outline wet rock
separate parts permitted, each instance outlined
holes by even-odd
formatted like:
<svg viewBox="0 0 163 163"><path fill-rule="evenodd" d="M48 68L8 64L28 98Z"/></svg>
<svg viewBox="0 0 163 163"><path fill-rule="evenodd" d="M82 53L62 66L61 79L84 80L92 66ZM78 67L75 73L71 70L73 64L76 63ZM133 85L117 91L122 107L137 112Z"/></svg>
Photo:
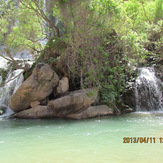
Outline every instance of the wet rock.
<svg viewBox="0 0 163 163"><path fill-rule="evenodd" d="M122 112L125 113L131 113L135 111L131 108L127 108Z"/></svg>
<svg viewBox="0 0 163 163"><path fill-rule="evenodd" d="M65 117L69 114L70 114L83 110L87 108L93 104L97 98L98 94L96 89L92 88L88 89L86 89L74 91L70 93L66 93L68 94L55 100L53 100L49 101L48 106L48 108L54 112L56 117Z"/></svg>
<svg viewBox="0 0 163 163"><path fill-rule="evenodd" d="M101 105L99 106L92 106L86 109L81 112L75 114L71 114L67 116L68 118L77 119L84 119L98 117L103 116L112 115L114 114L114 110L110 108L106 105Z"/></svg>
<svg viewBox="0 0 163 163"><path fill-rule="evenodd" d="M9 105L12 110L16 112L24 110L31 108L30 107L31 102L38 101L40 101L44 99L52 93L54 87L57 86L59 79L58 75L51 69L49 65L43 64L39 63L41 64L37 64L33 71L31 76L24 82L12 96L9 102Z"/></svg>

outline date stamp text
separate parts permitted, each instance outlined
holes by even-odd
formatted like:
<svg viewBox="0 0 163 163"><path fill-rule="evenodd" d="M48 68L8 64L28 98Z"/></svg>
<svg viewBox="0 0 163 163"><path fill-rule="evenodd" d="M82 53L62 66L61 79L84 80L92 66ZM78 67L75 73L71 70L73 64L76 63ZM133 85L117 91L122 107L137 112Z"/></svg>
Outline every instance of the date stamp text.
<svg viewBox="0 0 163 163"><path fill-rule="evenodd" d="M163 137L155 138L157 137L123 137L123 143L157 143L155 142L159 143L163 143Z"/></svg>

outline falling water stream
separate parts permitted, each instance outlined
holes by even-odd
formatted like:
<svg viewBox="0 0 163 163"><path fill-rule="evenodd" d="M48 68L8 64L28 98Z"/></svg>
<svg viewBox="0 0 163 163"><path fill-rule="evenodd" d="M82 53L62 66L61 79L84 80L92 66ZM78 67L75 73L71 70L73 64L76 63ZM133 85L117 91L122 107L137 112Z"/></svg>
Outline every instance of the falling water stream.
<svg viewBox="0 0 163 163"><path fill-rule="evenodd" d="M9 107L9 100L13 93L15 93L24 80L23 73L23 69L19 69L13 70L12 67L13 66L12 63L8 62L8 60L7 60L2 57L0 57L0 68L1 72L3 71L5 79L2 78L2 76L0 76L0 110L3 110L5 113L1 116L8 116L12 114L13 112ZM26 55L26 57L22 59L22 57L23 53L19 53L13 58L16 60L20 60L18 61L22 63L22 66L25 62L29 64L30 65L32 65L33 62L28 60L32 58L31 57L30 55ZM24 52L25 54L25 51Z"/></svg>
<svg viewBox="0 0 163 163"><path fill-rule="evenodd" d="M11 64L8 63L7 60L6 60L1 57L0 58L0 68L7 73L5 75L6 78L4 82L1 76L0 77L0 85L1 83L0 92L0 109L4 109L2 110L5 111L5 114L3 115L7 116L13 113L9 108L8 103L11 96L17 89L22 83L24 79L22 74L21 74L23 70L21 69L16 70L12 71ZM19 77L16 77L17 76ZM5 86L2 86L3 85Z"/></svg>
<svg viewBox="0 0 163 163"><path fill-rule="evenodd" d="M160 79L157 78L155 72L154 68L152 67L146 67L140 69L140 74L136 80L135 85L136 104L136 110L139 111L150 111L159 110L163 110L162 99L163 98L162 96L163 84Z"/></svg>

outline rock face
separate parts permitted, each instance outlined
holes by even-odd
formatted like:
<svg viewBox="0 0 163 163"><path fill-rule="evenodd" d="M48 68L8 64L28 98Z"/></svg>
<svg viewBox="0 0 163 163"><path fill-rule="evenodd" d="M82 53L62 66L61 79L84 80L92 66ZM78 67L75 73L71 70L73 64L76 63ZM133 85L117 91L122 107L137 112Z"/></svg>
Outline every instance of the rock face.
<svg viewBox="0 0 163 163"><path fill-rule="evenodd" d="M9 102L9 105L12 110L16 112L24 110L31 108L30 107L31 102L38 101L40 101L44 99L52 93L54 87L58 84L59 78L57 74L51 69L49 65L43 64L39 63L41 64L37 64L33 71L31 76L26 80L12 96Z"/></svg>
<svg viewBox="0 0 163 163"><path fill-rule="evenodd" d="M87 108L93 104L97 98L97 93L96 89L83 89L85 90L80 90L74 91L62 97L55 100L49 101L48 106L48 107L51 111L55 113L55 116L60 117L67 117L67 115L83 110Z"/></svg>
<svg viewBox="0 0 163 163"><path fill-rule="evenodd" d="M97 117L102 116L112 115L114 114L114 110L110 108L106 105L101 105L99 106L92 106L86 109L79 113L68 115L68 118L77 119L84 119Z"/></svg>
<svg viewBox="0 0 163 163"><path fill-rule="evenodd" d="M130 108L134 108L132 109L136 110L136 101L135 94L135 90L134 86L135 88L135 83L134 82L130 82L129 86L128 87L125 92L124 92L122 97L123 99L124 104L130 107Z"/></svg>

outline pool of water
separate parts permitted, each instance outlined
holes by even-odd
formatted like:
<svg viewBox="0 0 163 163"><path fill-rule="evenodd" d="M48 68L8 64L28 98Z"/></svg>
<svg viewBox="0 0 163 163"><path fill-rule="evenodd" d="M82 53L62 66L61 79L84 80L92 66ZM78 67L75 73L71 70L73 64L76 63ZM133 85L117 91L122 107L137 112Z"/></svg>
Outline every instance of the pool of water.
<svg viewBox="0 0 163 163"><path fill-rule="evenodd" d="M77 121L75 120L56 119L40 120L22 120L16 119L0 118L0 163L132 163L151 163L156 162L160 163L163 162L163 157L162 153L163 149L163 143L160 143L160 137L163 138L163 112L140 112L119 116L108 117ZM137 137L148 137L155 138L155 144L154 141L146 143L123 143L123 137Z"/></svg>

